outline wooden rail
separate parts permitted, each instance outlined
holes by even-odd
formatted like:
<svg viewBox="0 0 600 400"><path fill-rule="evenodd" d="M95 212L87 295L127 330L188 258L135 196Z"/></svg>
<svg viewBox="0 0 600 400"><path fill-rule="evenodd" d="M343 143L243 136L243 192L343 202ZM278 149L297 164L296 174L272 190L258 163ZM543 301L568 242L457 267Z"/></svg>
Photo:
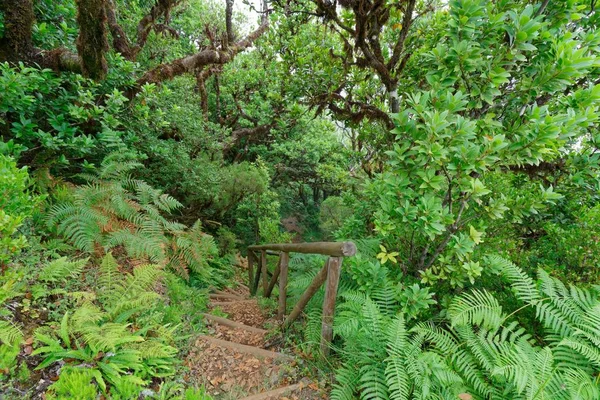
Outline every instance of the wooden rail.
<svg viewBox="0 0 600 400"><path fill-rule="evenodd" d="M313 243L271 244L248 246L248 274L250 290L253 295L258 291L259 283L262 278L263 296L269 298L278 280L279 284L278 319L283 321L283 329L289 327L293 321L297 319L311 299L321 286L325 283L325 297L323 303L321 338L320 350L324 355L328 355L333 333L333 319L335 308L335 304L343 257L353 256L356 252L356 245L351 242L317 242ZM315 277L288 316L284 319L286 310L289 257L289 253L319 254L329 256L324 266ZM278 255L279 259L276 267L270 279L267 269L267 255ZM255 272L254 263L258 264Z"/></svg>

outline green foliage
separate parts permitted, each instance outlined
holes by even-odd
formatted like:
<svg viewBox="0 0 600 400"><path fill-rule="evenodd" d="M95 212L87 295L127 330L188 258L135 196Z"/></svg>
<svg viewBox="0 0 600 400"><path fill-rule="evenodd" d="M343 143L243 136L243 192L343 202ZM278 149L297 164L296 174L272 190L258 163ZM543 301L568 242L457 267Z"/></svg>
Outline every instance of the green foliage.
<svg viewBox="0 0 600 400"><path fill-rule="evenodd" d="M424 283L447 281L453 286L462 286L481 277L482 271L479 252L485 252L489 232L525 223L532 230L532 221L550 216L565 193L573 187L573 176L595 187L598 168L593 126L598 123L599 88L593 84L579 86L599 65L596 43L598 39L594 26L595 16L574 24L570 23L579 10L588 7L580 2L565 2L545 14L536 13L536 8L523 2L508 1L493 7L487 1L452 1L446 12L440 11L425 19L435 27L435 33L426 38L420 53L413 58L414 62L434 66L423 70L414 69L400 105L401 112L394 116L393 147L386 151L386 168L368 189L380 208L375 214L375 228L391 248L401 248L400 260L411 274L420 275ZM562 164L564 168L546 171L540 166ZM496 176L501 170L504 182L498 186ZM574 160L586 160L586 173L582 173L583 164ZM417 90L410 82L422 82Z"/></svg>
<svg viewBox="0 0 600 400"><path fill-rule="evenodd" d="M208 281L211 268L209 261L218 255L216 245L212 237L202 232L202 226L198 220L189 230L182 224L168 220L163 214L169 213L182 206L176 199L153 188L143 181L134 179L127 175L129 171L141 165L136 162L128 160L119 154L113 154L105 159L97 172L81 175L87 180L88 184L76 187L66 200L59 202L48 211L47 223L50 228L55 227L58 233L64 235L78 248L89 253L100 252L122 246L129 257L140 263L147 261L166 265L184 277L189 277L190 270Z"/></svg>
<svg viewBox="0 0 600 400"><path fill-rule="evenodd" d="M342 198L335 196L329 196L320 204L320 214L319 218L320 222L320 226L326 237L332 238L336 232L343 227L346 222L353 214L353 210L347 206Z"/></svg>
<svg viewBox="0 0 600 400"><path fill-rule="evenodd" d="M158 266L152 265L138 266L131 274L122 272L110 253L103 259L98 271L96 291L77 296L81 299L73 312L66 312L59 323L36 329L35 337L38 345L32 355L41 355L43 359L36 369L43 369L57 362L66 362L68 367L51 391L58 396L76 392L79 388L86 393L96 393L95 385L103 392L115 393L124 398L139 393L152 379L173 375L178 350L170 345L174 339L175 327L162 323L163 316L154 306L161 297L154 289L162 277L162 272ZM56 266L51 264L41 275L55 276ZM86 369L76 369L82 362L86 365Z"/></svg>
<svg viewBox="0 0 600 400"><path fill-rule="evenodd" d="M25 236L17 231L26 218L31 217L34 207L38 204L41 199L29 194L29 176L26 168L18 168L12 158L0 154L0 266L4 266L17 254L26 246L27 242Z"/></svg>
<svg viewBox="0 0 600 400"><path fill-rule="evenodd" d="M0 365L13 381L26 379L30 360L42 359L40 369L61 367L59 379L46 394L46 398L207 398L204 392L164 378L176 375L177 348L186 343L178 334L201 330L200 312L206 305L206 287L225 285L234 274L232 259L236 246L258 242L287 242L293 238L281 228L282 216L298 220L304 240L354 240L359 255L344 260L334 331L335 366L341 364L332 398L391 399L472 397L478 399L597 398L600 366L598 304L599 206L599 15L594 1L451 0L418 1L410 14L411 1L328 6L326 1L273 2L270 29L257 44L226 64L206 66L195 74L137 88L134 82L147 70L198 51L222 45L224 5L200 0L188 0L151 20L147 41L133 62L114 50L107 51L108 77L96 83L77 74L40 69L29 63L0 64ZM54 47L77 53L77 1L36 0L33 35L36 57L50 56ZM170 2L115 0L117 21L133 43L143 17ZM293 304L322 267L324 258L294 255L290 261L289 304ZM322 288L307 305L302 350L309 354L320 340ZM51 196L50 204L37 210L38 199L29 193L28 169L36 181L36 187ZM22 340L39 324L34 358L26 355ZM45 229L29 220L35 208L47 221ZM33 248L19 254L28 234ZM553 276L589 286L567 286ZM6 28L0 14L0 37ZM52 235L64 236L73 248ZM242 31L234 26L236 42Z"/></svg>
<svg viewBox="0 0 600 400"><path fill-rule="evenodd" d="M235 253L237 241L236 235L228 229L224 227L222 227L217 230L216 236L217 238L217 245L219 249L219 254L222 256L227 254L231 254Z"/></svg>
<svg viewBox="0 0 600 400"><path fill-rule="evenodd" d="M57 75L49 70L41 70L24 66L12 67L4 63L0 65L0 92L4 93L0 100L0 127L3 137L8 137L7 141L0 144L0 153L11 155L26 160L34 166L54 166L59 169L64 169L72 159L86 158L92 160L100 158L112 149L123 148L125 142L129 142L128 135L122 131L122 122L118 116L123 112L127 100L119 90L105 88L78 75ZM104 94L104 100L101 105L96 102L96 98ZM43 29L43 23L37 26Z"/></svg>
<svg viewBox="0 0 600 400"><path fill-rule="evenodd" d="M536 310L535 319L546 328L544 334L534 339L535 331L514 319L523 306L506 315L496 298L486 291L472 290L455 297L447 311L446 323L418 323L408 327L403 313L389 312L385 305L366 296L346 296L335 324L335 331L343 340L344 365L337 373L337 383L332 392L332 399L352 399L356 395L362 399L454 398L464 392L475 398L534 399L552 398L561 399L591 399L600 395L600 387L594 377L600 370L597 346L600 335L597 309L600 305L600 293L595 289L584 289L573 286L569 287L540 270L538 285L518 267L498 256L486 258L489 268L509 283L518 301Z"/></svg>
<svg viewBox="0 0 600 400"><path fill-rule="evenodd" d="M546 223L544 227L545 235L534 246L531 257L541 266L550 267L572 282L599 282L600 278L598 265L600 265L600 233L599 229L600 223L600 204L593 207L580 209L573 221L554 221Z"/></svg>
<svg viewBox="0 0 600 400"><path fill-rule="evenodd" d="M98 390L93 382L94 375L93 370L88 368L66 367L61 372L60 379L53 385L51 387L46 397L49 399L56 399L77 398L83 400L94 400L98 395Z"/></svg>

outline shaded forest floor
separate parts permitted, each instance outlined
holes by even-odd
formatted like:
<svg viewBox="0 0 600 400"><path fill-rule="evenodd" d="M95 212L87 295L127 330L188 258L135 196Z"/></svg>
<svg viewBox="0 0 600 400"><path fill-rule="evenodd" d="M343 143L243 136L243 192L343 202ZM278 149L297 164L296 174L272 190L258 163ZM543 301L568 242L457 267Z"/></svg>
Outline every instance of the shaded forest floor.
<svg viewBox="0 0 600 400"><path fill-rule="evenodd" d="M206 319L208 334L197 337L185 361L189 371L184 380L205 385L208 393L216 399L232 400L237 399L257 400L278 399L301 400L327 398L325 391L305 376L312 374L304 368L302 360L285 347L283 336L277 330L278 322L271 314L272 308L261 306L256 298L251 297L248 287L239 282L236 287L213 292ZM247 268L245 259L240 259L241 268Z"/></svg>

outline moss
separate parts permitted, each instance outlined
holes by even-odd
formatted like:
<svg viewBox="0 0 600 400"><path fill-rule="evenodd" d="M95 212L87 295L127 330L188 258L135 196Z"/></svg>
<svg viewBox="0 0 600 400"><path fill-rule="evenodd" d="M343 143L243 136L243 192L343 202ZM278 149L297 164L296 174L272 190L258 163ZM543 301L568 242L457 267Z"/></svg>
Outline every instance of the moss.
<svg viewBox="0 0 600 400"><path fill-rule="evenodd" d="M76 44L81 64L83 75L90 78L97 80L103 79L107 71L107 63L105 58L105 54L108 49L106 26L105 0L77 0L78 9L77 22L79 26L79 33Z"/></svg>
<svg viewBox="0 0 600 400"><path fill-rule="evenodd" d="M31 0L7 0L0 2L1 10L4 15L4 34L0 41L0 61L16 62L30 57L33 52L32 30L35 19L33 9L33 5Z"/></svg>

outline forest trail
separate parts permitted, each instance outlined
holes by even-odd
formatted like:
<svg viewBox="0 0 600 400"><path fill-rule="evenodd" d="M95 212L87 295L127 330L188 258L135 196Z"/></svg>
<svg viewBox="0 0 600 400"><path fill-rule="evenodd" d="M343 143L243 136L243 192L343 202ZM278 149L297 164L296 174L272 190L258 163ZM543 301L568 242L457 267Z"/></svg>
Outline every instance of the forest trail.
<svg viewBox="0 0 600 400"><path fill-rule="evenodd" d="M300 367L302 362L283 348L283 341L281 337L271 333L277 322L274 318L270 318L255 298L251 297L247 286L240 284L236 289L226 288L221 291L214 291L210 294L209 311L204 316L209 333L197 337L185 363L191 370L186 380L204 384L208 393L216 399L237 400L272 400L277 399L300 400L327 398L319 392L318 386L302 376Z"/></svg>

